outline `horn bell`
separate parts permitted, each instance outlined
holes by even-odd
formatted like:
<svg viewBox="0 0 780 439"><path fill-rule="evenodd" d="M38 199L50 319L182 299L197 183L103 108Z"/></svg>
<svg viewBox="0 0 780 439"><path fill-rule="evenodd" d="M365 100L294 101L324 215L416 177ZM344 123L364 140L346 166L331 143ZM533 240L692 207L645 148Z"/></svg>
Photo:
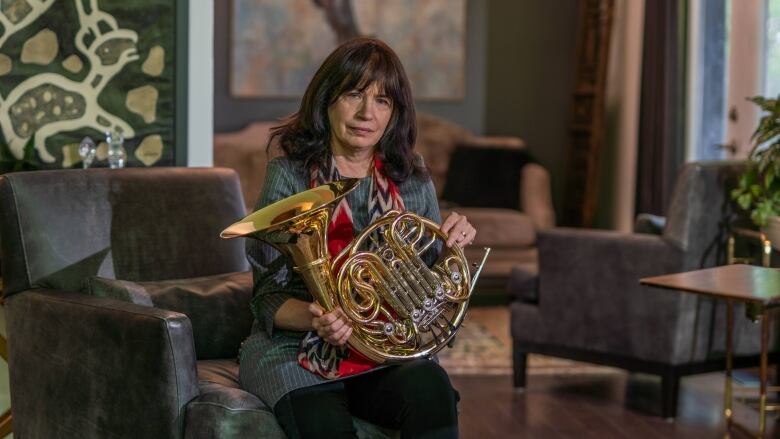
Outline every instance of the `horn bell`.
<svg viewBox="0 0 780 439"><path fill-rule="evenodd" d="M359 179L353 178L347 178L310 189L280 200L256 211L228 227L220 233L220 237L227 239L249 236L259 232L265 232L285 229L286 226L312 214L316 209L324 209L334 205L359 185Z"/></svg>

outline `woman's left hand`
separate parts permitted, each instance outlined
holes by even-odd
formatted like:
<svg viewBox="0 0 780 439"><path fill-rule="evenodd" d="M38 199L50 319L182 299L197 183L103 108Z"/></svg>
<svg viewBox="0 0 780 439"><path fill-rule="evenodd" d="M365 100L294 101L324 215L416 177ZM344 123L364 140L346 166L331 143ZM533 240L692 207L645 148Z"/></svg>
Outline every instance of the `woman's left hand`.
<svg viewBox="0 0 780 439"><path fill-rule="evenodd" d="M450 247L456 243L462 248L472 243L476 235L476 229L470 224L465 216L453 211L445 220L442 224L441 230L448 235L446 246Z"/></svg>

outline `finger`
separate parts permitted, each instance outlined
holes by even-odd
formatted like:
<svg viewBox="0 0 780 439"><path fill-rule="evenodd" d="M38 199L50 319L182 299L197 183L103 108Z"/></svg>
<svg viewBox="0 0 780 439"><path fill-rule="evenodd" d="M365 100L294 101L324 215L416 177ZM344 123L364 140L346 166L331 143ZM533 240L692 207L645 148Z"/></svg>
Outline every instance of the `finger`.
<svg viewBox="0 0 780 439"><path fill-rule="evenodd" d="M317 318L313 322L314 329L317 330L319 336L323 338L330 337L344 326L348 325L349 321L339 307L321 317Z"/></svg>
<svg viewBox="0 0 780 439"><path fill-rule="evenodd" d="M465 215L459 215L455 223L452 227L449 235L447 243L448 247L450 247L456 243L461 244L459 243L467 241L468 234L472 228Z"/></svg>
<svg viewBox="0 0 780 439"><path fill-rule="evenodd" d="M348 327L347 330L343 336L337 341L337 345L342 346L347 343L353 331L352 327Z"/></svg>
<svg viewBox="0 0 780 439"><path fill-rule="evenodd" d="M339 307L335 307L332 312L337 319L345 321L345 322L350 320L346 317L346 313Z"/></svg>
<svg viewBox="0 0 780 439"><path fill-rule="evenodd" d="M473 238L467 238L460 242L459 243L459 244L461 248L465 248L467 246L472 245L473 241Z"/></svg>
<svg viewBox="0 0 780 439"><path fill-rule="evenodd" d="M462 223L459 223L460 229L463 233L461 233L465 236L470 237L474 234L476 233L476 229L470 224L465 216L464 215Z"/></svg>
<svg viewBox="0 0 780 439"><path fill-rule="evenodd" d="M441 227L442 232L447 233L449 233L453 226L457 223L458 219L460 216L458 213L453 211L445 220L442 224Z"/></svg>
<svg viewBox="0 0 780 439"><path fill-rule="evenodd" d="M469 228L468 232L464 232L462 235L462 239L458 240L458 244L461 248L465 248L468 245L472 244L474 239L476 235L476 229L469 224L468 227Z"/></svg>
<svg viewBox="0 0 780 439"><path fill-rule="evenodd" d="M333 334L333 338L337 341L341 339L346 335L344 334L350 333L352 329L350 325L344 325L340 330Z"/></svg>
<svg viewBox="0 0 780 439"><path fill-rule="evenodd" d="M346 314L340 307L335 307L330 313L335 321L339 320L343 322L344 323L349 323L350 321Z"/></svg>
<svg viewBox="0 0 780 439"><path fill-rule="evenodd" d="M315 302L313 302L309 304L308 309L310 313L311 313L313 317L319 317L323 315L324 313L324 309L318 304Z"/></svg>
<svg viewBox="0 0 780 439"><path fill-rule="evenodd" d="M337 319L326 327L325 329L331 333L332 334L334 334L341 330L344 326L347 326L345 322L343 320Z"/></svg>
<svg viewBox="0 0 780 439"><path fill-rule="evenodd" d="M331 332L327 329L331 322L326 321L323 317L316 317L312 319L312 326L315 331L317 331L318 335L323 336L323 334L327 335Z"/></svg>
<svg viewBox="0 0 780 439"><path fill-rule="evenodd" d="M459 244L467 239L468 233L466 227L459 223L455 226L454 226L447 240L447 246L450 247L455 244Z"/></svg>
<svg viewBox="0 0 780 439"><path fill-rule="evenodd" d="M461 235L457 233L453 233L448 236L446 243L446 244L448 248L453 246L461 237Z"/></svg>
<svg viewBox="0 0 780 439"><path fill-rule="evenodd" d="M341 339L350 329L349 325L345 325L337 331L331 333L326 337L324 337L329 343L334 344L338 344Z"/></svg>
<svg viewBox="0 0 780 439"><path fill-rule="evenodd" d="M326 313L320 317L321 323L325 326L330 325L334 322L340 319L337 313L334 310L327 313Z"/></svg>

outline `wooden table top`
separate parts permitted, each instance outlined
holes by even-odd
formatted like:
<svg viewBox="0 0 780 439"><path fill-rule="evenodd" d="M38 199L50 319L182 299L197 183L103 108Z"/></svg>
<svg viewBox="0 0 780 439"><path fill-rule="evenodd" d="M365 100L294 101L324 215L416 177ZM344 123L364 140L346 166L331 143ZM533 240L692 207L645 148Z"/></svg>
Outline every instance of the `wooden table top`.
<svg viewBox="0 0 780 439"><path fill-rule="evenodd" d="M687 272L649 277L640 279L640 284L702 294L727 299L734 299L739 301L760 303L766 307L780 306L780 272L776 269L750 265L735 264Z"/></svg>

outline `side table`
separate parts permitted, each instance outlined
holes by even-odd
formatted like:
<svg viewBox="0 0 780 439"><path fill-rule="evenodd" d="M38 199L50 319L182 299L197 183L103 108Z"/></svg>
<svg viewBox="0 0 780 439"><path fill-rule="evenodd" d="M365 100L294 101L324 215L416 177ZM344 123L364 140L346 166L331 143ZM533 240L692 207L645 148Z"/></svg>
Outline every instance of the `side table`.
<svg viewBox="0 0 780 439"><path fill-rule="evenodd" d="M761 322L761 342L759 384L759 421L758 436L763 438L766 432L766 411L780 409L780 404L767 404L767 391L780 391L780 387L767 387L769 328L769 315L771 310L780 307L780 271L770 268L748 265L736 264L674 274L642 278L639 282L646 285L705 295L727 300L726 369L726 378L724 396L724 413L728 428L735 426L750 434L756 434L732 419L733 389L732 370L734 313L733 308L734 302L744 302L748 311L748 317Z"/></svg>

